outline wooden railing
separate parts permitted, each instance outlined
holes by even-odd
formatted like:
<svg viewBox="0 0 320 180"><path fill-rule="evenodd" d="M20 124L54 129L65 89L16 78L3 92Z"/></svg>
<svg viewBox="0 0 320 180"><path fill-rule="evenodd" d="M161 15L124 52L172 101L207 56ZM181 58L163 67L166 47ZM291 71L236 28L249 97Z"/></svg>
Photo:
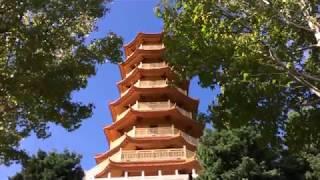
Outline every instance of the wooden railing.
<svg viewBox="0 0 320 180"><path fill-rule="evenodd" d="M164 44L163 43L161 44L140 44L138 47L138 49L149 50L159 50L165 48ZM134 54L134 52L132 52L126 57L128 58Z"/></svg>
<svg viewBox="0 0 320 180"><path fill-rule="evenodd" d="M131 107L137 110L144 111L149 111L164 110L169 109L175 106L175 104L170 101L154 102L138 102L138 101Z"/></svg>
<svg viewBox="0 0 320 180"><path fill-rule="evenodd" d="M166 78L166 80L138 80L134 85L135 87L142 88L161 88L169 86L169 82ZM187 91L182 89L178 87L176 87L176 89L186 95L187 95ZM126 89L122 94L121 92L121 97L125 95L129 90L131 88Z"/></svg>
<svg viewBox="0 0 320 180"><path fill-rule="evenodd" d="M150 63L143 63L141 62L138 66L139 68L146 69L152 69L159 68L163 68L168 66L166 62Z"/></svg>
<svg viewBox="0 0 320 180"><path fill-rule="evenodd" d="M139 102L137 101L132 107L133 109L141 111L149 111L162 110L169 109L175 106L176 105L170 102L171 101L157 102ZM130 110L130 108L127 109L121 113L117 115L116 121L117 121L123 118Z"/></svg>
<svg viewBox="0 0 320 180"><path fill-rule="evenodd" d="M168 67L167 63L166 62L150 63L144 63L140 62L138 66L138 68L145 69L152 69L163 68ZM130 76L133 72L135 68L133 69L128 73L127 72L126 77Z"/></svg>
<svg viewBox="0 0 320 180"><path fill-rule="evenodd" d="M138 80L135 84L136 87L148 88L159 87L163 87L168 86L168 80L140 80L142 81Z"/></svg>
<svg viewBox="0 0 320 180"><path fill-rule="evenodd" d="M142 111L155 111L168 110L172 108L176 107L180 113L181 113L185 116L192 118L192 112L189 112L178 106L176 106L176 104L171 102L169 99L168 101L154 102L141 102L137 101L134 105L130 106L135 110ZM124 117L130 110L130 108L129 108L117 115L116 121L117 121Z"/></svg>
<svg viewBox="0 0 320 180"><path fill-rule="evenodd" d="M178 134L179 132L180 131L172 126L170 127L164 127L146 128L135 128L131 130L135 132L134 133L135 137L146 137L163 136L174 136Z"/></svg>
<svg viewBox="0 0 320 180"><path fill-rule="evenodd" d="M198 145L198 139L193 137L186 133L178 129L176 129L173 125L171 126L164 127L144 128L136 128L135 126L128 132L127 133L128 136L140 138L149 137L157 137L172 136L176 136L180 134L185 140L191 144L196 145L194 146ZM122 136L118 138L110 143L110 149L111 149L118 146L119 145L125 140L125 135L122 135Z"/></svg>
<svg viewBox="0 0 320 180"><path fill-rule="evenodd" d="M187 150L184 146L184 148L180 148L162 149L142 150L121 150L117 153L121 154L115 157L119 158L120 156L120 159L116 159L122 162L135 161L135 162L140 161L153 161L172 160L185 160L185 159L193 157L195 153L191 151Z"/></svg>
<svg viewBox="0 0 320 180"><path fill-rule="evenodd" d="M197 145L198 143L198 139L193 137L186 133L178 129L174 128L174 126L169 126L171 127L164 127L146 128L135 128L135 127L131 130L132 132L130 133L134 135L134 137L146 137L165 136L175 136L179 134L181 134L182 137L186 139L185 140L194 145Z"/></svg>
<svg viewBox="0 0 320 180"><path fill-rule="evenodd" d="M141 44L139 47L139 49L150 50L158 50L164 48L164 44Z"/></svg>

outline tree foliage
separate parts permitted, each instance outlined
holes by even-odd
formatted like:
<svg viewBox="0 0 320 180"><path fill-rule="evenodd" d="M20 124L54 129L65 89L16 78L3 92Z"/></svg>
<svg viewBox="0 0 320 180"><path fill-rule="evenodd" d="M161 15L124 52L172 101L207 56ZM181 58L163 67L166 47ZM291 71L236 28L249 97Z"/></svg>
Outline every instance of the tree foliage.
<svg viewBox="0 0 320 180"><path fill-rule="evenodd" d="M235 179L274 180L310 179L311 180L319 178L319 162L320 158L318 149L314 149L313 152L297 154L290 153L286 150L281 149L277 149L261 144L261 140L263 137L256 128L243 126L244 127L229 130L213 131L207 131L202 138L202 142L198 149L198 154L200 157L200 161L204 169L200 175L199 179L214 179L233 180Z"/></svg>
<svg viewBox="0 0 320 180"><path fill-rule="evenodd" d="M38 153L22 163L22 170L14 176L8 179L11 180L81 180L84 176L84 172L80 165L81 156L77 155L77 154L66 151L62 153L50 152L52 153L47 153L43 151L39 151Z"/></svg>
<svg viewBox="0 0 320 180"><path fill-rule="evenodd" d="M224 130L230 130L244 126L252 126L263 136L259 140L260 147L270 147L270 151L278 151L303 159L314 159L309 161L315 169L320 168L316 158L319 154L313 149L320 149L320 65L319 60L320 46L319 1L306 0L168 0L162 0L156 10L159 17L163 19L164 23L166 54L168 60L184 78L191 78L198 75L200 85L214 89L218 89L219 94L209 107L207 118L218 132ZM254 159L256 164L261 162ZM288 162L287 167L292 166Z"/></svg>
<svg viewBox="0 0 320 180"><path fill-rule="evenodd" d="M168 61L185 77L190 78L194 76L199 76L201 85L206 87L219 88L220 92L216 101L210 106L211 118L215 128L219 129L230 128L236 128L246 124L252 124L260 129L267 143L278 144L284 142L293 150L299 148L307 141L319 147L320 134L318 128L320 124L319 117L320 99L317 92L319 85L320 70L319 55L320 49L317 43L318 23L314 20L318 12L318 5L316 1L286 1L270 0L248 1L199 0L163 1L157 12L163 19L166 33L165 42L167 49ZM303 138L303 142L296 140ZM298 136L304 133L303 137Z"/></svg>
<svg viewBox="0 0 320 180"><path fill-rule="evenodd" d="M48 123L57 124L71 131L79 127L82 120L90 116L94 105L71 101L71 92L86 87L88 78L96 73L95 65L103 63L107 60L114 62L119 62L122 55L120 49L122 45L122 39L113 33L111 33L100 39L87 40L88 34L96 29L95 23L98 18L103 16L109 9L105 7L111 0L70 0L66 1L60 0L1 0L0 5L0 110L0 164L7 164L14 160L18 160L27 155L19 147L20 140L28 136L33 131L39 139L49 137Z"/></svg>

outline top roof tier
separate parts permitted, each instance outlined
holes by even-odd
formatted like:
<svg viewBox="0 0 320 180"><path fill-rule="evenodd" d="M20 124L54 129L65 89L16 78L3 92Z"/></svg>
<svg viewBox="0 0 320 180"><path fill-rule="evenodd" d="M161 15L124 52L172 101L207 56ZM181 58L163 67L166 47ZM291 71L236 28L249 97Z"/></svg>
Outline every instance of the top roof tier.
<svg viewBox="0 0 320 180"><path fill-rule="evenodd" d="M133 40L129 43L125 45L124 46L125 54L127 57L131 55L141 44L158 44L162 43L163 33L142 33L140 32L135 38L134 40Z"/></svg>

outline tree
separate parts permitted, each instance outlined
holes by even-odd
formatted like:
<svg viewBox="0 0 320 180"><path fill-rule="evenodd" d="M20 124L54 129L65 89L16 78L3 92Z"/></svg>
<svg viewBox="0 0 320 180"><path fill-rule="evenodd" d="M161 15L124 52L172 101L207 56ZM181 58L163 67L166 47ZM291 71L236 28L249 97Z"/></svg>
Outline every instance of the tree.
<svg viewBox="0 0 320 180"><path fill-rule="evenodd" d="M303 170L303 177L307 179L317 178L319 166L320 130L320 65L319 60L320 46L319 1L307 0L248 0L162 0L156 9L158 16L163 19L165 36L164 41L166 48L166 60L181 74L181 78L190 79L195 76L199 77L200 86L216 89L220 92L210 106L206 119L211 122L218 133L238 129L244 126L253 127L261 136L258 143L260 148L267 147L271 154L279 151L278 156L288 158L280 158L285 162L278 164L287 171L296 170L292 162L302 162L296 164L303 169L307 166L312 166L312 170ZM204 154L199 155L200 160L213 158ZM260 162L253 158L253 162L252 167L256 167ZM214 135L210 134L204 138L210 139ZM292 176L298 180L300 175ZM272 170L272 167L267 166L267 170ZM243 160L232 162L237 164ZM288 179L291 175L283 175ZM208 149L215 147L208 145ZM264 172L260 168L259 172Z"/></svg>
<svg viewBox="0 0 320 180"><path fill-rule="evenodd" d="M108 34L105 38L88 40L87 35L96 29L95 23L98 18L103 16L109 9L105 7L111 0L70 0L66 1L60 0L1 0L0 5L0 119L0 164L7 164L27 156L19 146L19 142L33 132L40 138L45 138L49 136L48 123L57 124L71 131L79 127L82 120L88 118L92 112L93 105L71 101L71 92L86 87L88 78L96 73L95 65L103 63L107 60L115 63L121 60L122 53L120 49L122 45L122 39L113 33Z"/></svg>
<svg viewBox="0 0 320 180"><path fill-rule="evenodd" d="M320 158L319 153L316 157L310 154L294 154L290 153L286 150L280 149L275 149L261 144L262 137L258 130L250 126L244 126L242 127L229 130L213 131L208 130L202 138L202 141L198 149L198 154L200 157L200 161L204 169L199 178L204 180L213 179L233 180L237 179L272 180L313 179L319 178L319 162ZM315 150L318 154L320 150Z"/></svg>
<svg viewBox="0 0 320 180"><path fill-rule="evenodd" d="M306 0L296 1L260 0L256 1L202 0L181 0L171 1L163 0L157 9L158 15L164 19L165 43L167 50L166 55L168 60L184 78L191 78L195 76L199 76L201 86L220 89L220 93L209 109L209 118L217 129L236 128L249 124L259 128L266 144L288 146L291 151L299 151L302 147L307 148L311 146L320 148L320 112L320 102L319 89L320 85L319 40L319 24L317 20L319 12L319 2Z"/></svg>
<svg viewBox="0 0 320 180"><path fill-rule="evenodd" d="M207 157L205 158L199 158L205 170L201 174L200 179L224 179L226 180L247 178L252 179L274 179L280 176L280 172L275 167L271 167L274 160L277 155L274 151L273 155L266 149L261 148L258 144L258 140L262 137L252 128L243 128L226 131L228 130L216 131L207 131L202 138L203 141L198 149L198 153L200 157Z"/></svg>
<svg viewBox="0 0 320 180"><path fill-rule="evenodd" d="M77 154L66 151L62 153L53 152L49 153L40 150L38 153L22 163L22 171L18 173L14 176L8 179L11 180L58 180L56 179L63 180L81 180L84 176L84 172L80 165L81 156L77 155Z"/></svg>

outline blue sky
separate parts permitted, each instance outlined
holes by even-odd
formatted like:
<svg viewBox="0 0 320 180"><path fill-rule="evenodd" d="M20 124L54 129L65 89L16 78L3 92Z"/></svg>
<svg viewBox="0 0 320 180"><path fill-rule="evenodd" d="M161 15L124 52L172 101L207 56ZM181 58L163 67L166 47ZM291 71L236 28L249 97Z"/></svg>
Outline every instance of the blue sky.
<svg viewBox="0 0 320 180"><path fill-rule="evenodd" d="M94 159L94 155L105 151L109 148L106 139L103 133L103 127L111 123L111 114L109 111L108 104L120 95L116 87L116 82L120 80L120 73L117 65L109 64L105 64L97 67L98 72L96 76L90 78L88 85L85 89L73 93L73 97L74 101L80 101L86 103L93 103L96 107L92 117L84 121L82 125L79 129L72 132L67 132L62 128L55 126L51 127L52 136L44 140L39 140L34 135L22 141L22 145L31 155L40 149L48 151L62 151L66 149L82 154L83 158L81 164L84 169L89 169L95 165ZM114 32L124 38L125 44L134 39L138 32L155 33L162 31L162 21L154 15L153 9L157 4L159 0L116 0L109 5L111 9L110 13L98 21L98 30L90 35L90 38L97 38L102 37L110 31ZM198 86L196 79L193 79L190 86L190 96L200 100L199 111L205 112L209 103L214 100L216 94L212 91L208 89L203 89ZM12 176L20 169L20 165L13 165L9 167L0 166L0 180L6 180L8 176Z"/></svg>

